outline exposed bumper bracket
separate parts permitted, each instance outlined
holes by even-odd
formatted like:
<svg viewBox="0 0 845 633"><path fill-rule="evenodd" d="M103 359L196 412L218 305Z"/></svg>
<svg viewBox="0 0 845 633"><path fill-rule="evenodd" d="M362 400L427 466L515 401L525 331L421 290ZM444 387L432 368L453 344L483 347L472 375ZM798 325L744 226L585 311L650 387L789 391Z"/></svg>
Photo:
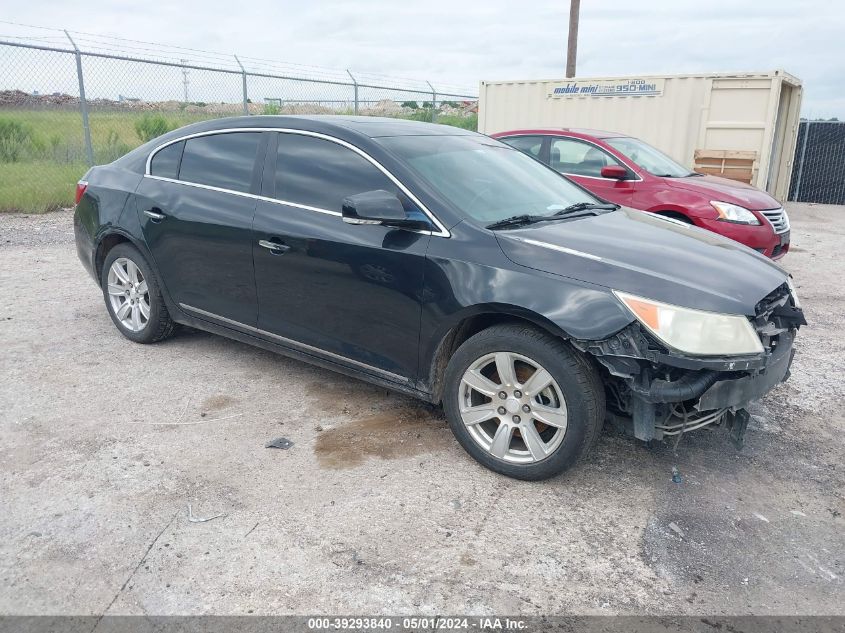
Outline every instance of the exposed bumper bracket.
<svg viewBox="0 0 845 633"><path fill-rule="evenodd" d="M787 379L794 353L791 334L785 333L785 339L770 359L765 371L753 376L747 376L737 379L718 381L702 394L696 406L698 410L703 411L725 407L740 407L763 396L779 383Z"/></svg>
<svg viewBox="0 0 845 633"><path fill-rule="evenodd" d="M725 419L725 424L732 442L737 449L741 449L744 444L744 437L750 418L750 414L744 409L739 409L734 412L728 413Z"/></svg>

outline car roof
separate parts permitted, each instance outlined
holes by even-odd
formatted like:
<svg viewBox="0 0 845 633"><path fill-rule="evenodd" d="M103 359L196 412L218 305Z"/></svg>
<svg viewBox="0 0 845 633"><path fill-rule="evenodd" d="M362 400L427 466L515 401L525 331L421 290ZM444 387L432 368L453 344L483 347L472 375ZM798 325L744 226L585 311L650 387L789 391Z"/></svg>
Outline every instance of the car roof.
<svg viewBox="0 0 845 633"><path fill-rule="evenodd" d="M289 128L328 133L333 132L350 131L372 138L392 136L469 135L477 133L456 127L388 117L351 116L341 115L260 115L254 116L231 117L202 122L182 129L186 131L210 131L237 127L268 128Z"/></svg>
<svg viewBox="0 0 845 633"><path fill-rule="evenodd" d="M412 136L451 136L480 135L476 132L451 126L384 117L329 115L254 115L206 120L182 127L155 138L117 159L114 163L134 171L142 171L151 151L167 143L187 136L212 132L219 130L242 129L281 128L323 134L360 145L363 149L371 151L380 144L375 140L381 137Z"/></svg>
<svg viewBox="0 0 845 633"><path fill-rule="evenodd" d="M525 135L529 134L550 135L555 135L563 133L569 136L601 139L608 138L627 137L628 135L616 132L584 128L556 127L557 128L550 127L546 128L536 128L511 130L504 132L500 132L493 135L495 137L513 135Z"/></svg>

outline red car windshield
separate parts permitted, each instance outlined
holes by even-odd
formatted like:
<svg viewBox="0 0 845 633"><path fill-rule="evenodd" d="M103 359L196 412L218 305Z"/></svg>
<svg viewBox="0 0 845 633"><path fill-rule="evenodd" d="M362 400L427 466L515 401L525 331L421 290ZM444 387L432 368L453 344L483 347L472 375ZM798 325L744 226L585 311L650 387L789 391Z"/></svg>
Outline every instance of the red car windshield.
<svg viewBox="0 0 845 633"><path fill-rule="evenodd" d="M415 171L456 206L460 213L485 223L497 222L519 214L550 216L576 203L596 204L598 200L566 178L519 151L497 141L478 135L455 136L430 135L422 136L379 137L378 142L400 157Z"/></svg>
<svg viewBox="0 0 845 633"><path fill-rule="evenodd" d="M680 178L698 175L673 160L655 148L638 139L629 137L606 138L604 141L629 159L642 169L656 176L663 177Z"/></svg>

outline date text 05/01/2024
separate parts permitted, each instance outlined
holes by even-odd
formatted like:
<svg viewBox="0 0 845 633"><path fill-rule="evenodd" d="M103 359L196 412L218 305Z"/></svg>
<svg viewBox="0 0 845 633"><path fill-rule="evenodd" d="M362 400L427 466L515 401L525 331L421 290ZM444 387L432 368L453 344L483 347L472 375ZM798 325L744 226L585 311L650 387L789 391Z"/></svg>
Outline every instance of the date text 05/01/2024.
<svg viewBox="0 0 845 633"><path fill-rule="evenodd" d="M310 630L335 630L358 631L381 630L446 630L515 631L526 630L527 622L519 619L492 617L438 617L404 617L400 618L384 617L317 617L308 619L307 625Z"/></svg>

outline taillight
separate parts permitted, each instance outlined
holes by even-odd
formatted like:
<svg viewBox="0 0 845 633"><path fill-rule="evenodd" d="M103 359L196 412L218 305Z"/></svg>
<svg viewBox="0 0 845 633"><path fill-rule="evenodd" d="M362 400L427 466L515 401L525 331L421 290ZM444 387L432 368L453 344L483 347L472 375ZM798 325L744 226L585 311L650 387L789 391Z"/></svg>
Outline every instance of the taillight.
<svg viewBox="0 0 845 633"><path fill-rule="evenodd" d="M78 205L88 186L88 182L81 180L77 182L76 187L75 200L75 204Z"/></svg>

